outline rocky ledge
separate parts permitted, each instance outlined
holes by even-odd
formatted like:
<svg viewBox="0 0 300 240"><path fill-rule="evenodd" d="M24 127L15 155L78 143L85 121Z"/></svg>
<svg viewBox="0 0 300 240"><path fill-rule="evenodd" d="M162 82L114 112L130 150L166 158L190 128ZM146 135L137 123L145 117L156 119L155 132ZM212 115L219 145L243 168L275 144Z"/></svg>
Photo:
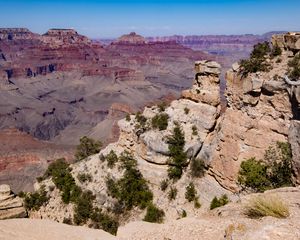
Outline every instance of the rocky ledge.
<svg viewBox="0 0 300 240"><path fill-rule="evenodd" d="M9 185L0 185L0 220L12 218L22 218L27 216L26 210L23 206L23 201L18 197L17 197L12 193Z"/></svg>

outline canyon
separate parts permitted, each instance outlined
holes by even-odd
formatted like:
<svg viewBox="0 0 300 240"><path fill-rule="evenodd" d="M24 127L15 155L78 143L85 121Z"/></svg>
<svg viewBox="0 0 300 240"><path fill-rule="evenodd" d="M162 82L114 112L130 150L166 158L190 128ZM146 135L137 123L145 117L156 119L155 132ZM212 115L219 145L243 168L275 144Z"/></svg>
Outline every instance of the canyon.
<svg viewBox="0 0 300 240"><path fill-rule="evenodd" d="M221 82L221 65L215 61L197 59L194 63L194 75L191 87L182 90L179 98L170 101L165 105L156 104L147 106L139 113L133 114L131 107L115 103L109 113L111 117L119 115L120 109L125 109L128 114L125 118L118 121L119 136L117 141L108 144L99 153L92 155L65 168L73 185L81 189L79 195L89 194L92 207L102 214L118 218L120 226L115 238L107 235L101 230L91 230L64 225L62 223L75 224L79 206L77 201L66 202L65 193L68 189L60 188L58 178L49 171L34 186L36 192L43 192L48 200L37 209L28 210L29 219L1 221L4 236L10 239L12 226L18 223L21 227L18 238L24 234L38 240L40 232L30 232L28 226L35 224L42 226L47 225L54 229L58 239L66 238L64 232L84 234L96 239L96 233L99 239L154 239L162 237L169 239L197 239L201 237L209 239L298 239L300 235L299 228L299 165L299 127L300 95L299 80L290 76L291 60L297 60L300 50L300 33L288 33L272 36L273 49L280 47L279 54L265 56L263 64L268 64L269 69L243 75L246 65L235 63L226 73L227 87L225 93L227 107L222 109L220 88ZM277 142L288 143L291 151L292 187L283 187L259 193L252 193L248 190L243 189L239 181L239 169L244 160L254 158L265 162L265 154L271 147L275 147ZM138 183L131 179L126 189L137 184L147 184L137 187L142 200L151 190L151 204L164 210L164 223L159 225L140 221L145 217L146 209L140 205L130 205L122 216L122 205L118 206L119 194L118 185L129 175L133 173ZM254 219L245 214L245 208L249 202L259 196L268 199L277 198L287 206L288 212L285 218L265 217ZM127 44L144 45L144 39L132 33L109 46L113 49L119 44L122 54L129 54L131 48ZM212 211L211 203L215 197L221 198L226 195L230 203ZM194 176L193 167L198 160L203 163L201 176ZM194 200L190 201L186 193L190 186L195 186ZM10 188L6 185L2 185L0 190L11 199ZM93 227L93 221L88 217L80 225ZM182 156L186 158L184 163L173 162ZM166 181L166 187L162 188L162 181ZM163 122L157 126L157 119ZM112 154L115 162L111 164ZM129 204L135 204L131 198Z"/></svg>

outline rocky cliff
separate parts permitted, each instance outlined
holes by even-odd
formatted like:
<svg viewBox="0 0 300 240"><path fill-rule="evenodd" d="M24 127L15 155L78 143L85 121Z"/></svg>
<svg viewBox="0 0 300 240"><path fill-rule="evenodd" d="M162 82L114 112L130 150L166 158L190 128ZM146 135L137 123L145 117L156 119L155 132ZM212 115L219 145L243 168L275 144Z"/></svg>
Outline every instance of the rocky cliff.
<svg viewBox="0 0 300 240"><path fill-rule="evenodd" d="M241 161L254 157L258 159L263 159L264 154L268 147L278 141L288 142L289 133L294 136L298 128L299 98L295 97L298 93L300 87L291 85L286 79L286 75L288 71L288 63L295 55L297 51L293 53L291 50L295 50L294 44L290 43L290 34L283 34L285 35L274 36L273 39L287 39L277 45L282 46L282 55L268 60L272 69L267 72L259 72L254 74L250 74L244 79L239 73L239 66L235 63L232 69L228 71L226 75L227 83L226 97L228 102L226 111L216 127L216 130L212 139L204 144L203 148L199 156L212 164L211 170L213 174L223 186L232 190L236 189L236 183L237 175ZM298 169L299 157L297 153L300 149L296 137L291 137L294 141L290 141L294 152L294 166ZM294 105L296 105L296 111Z"/></svg>

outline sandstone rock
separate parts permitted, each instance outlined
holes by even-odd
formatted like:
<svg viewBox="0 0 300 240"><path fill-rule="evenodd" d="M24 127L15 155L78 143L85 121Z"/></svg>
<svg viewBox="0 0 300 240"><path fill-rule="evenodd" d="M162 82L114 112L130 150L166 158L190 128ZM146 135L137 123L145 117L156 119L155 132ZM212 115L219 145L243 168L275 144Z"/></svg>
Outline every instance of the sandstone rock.
<svg viewBox="0 0 300 240"><path fill-rule="evenodd" d="M238 72L238 71L240 67L239 63L236 62L232 64L232 69L234 72Z"/></svg>
<svg viewBox="0 0 300 240"><path fill-rule="evenodd" d="M299 185L300 181L300 150L299 152L300 146L300 121L293 120L291 123L289 130L289 143L291 144L293 160L293 165L294 171L296 175L295 180Z"/></svg>
<svg viewBox="0 0 300 240"><path fill-rule="evenodd" d="M15 195L11 193L11 190L9 185L8 185L2 184L4 185L0 185L0 219L19 218L25 217L27 215L24 207L23 206L23 202L19 197L15 197Z"/></svg>
<svg viewBox="0 0 300 240"><path fill-rule="evenodd" d="M219 90L220 92L219 83L220 66L218 63L211 61L196 61L195 64L195 68L196 74L194 82L192 89L188 90L184 90L182 93L182 97L188 99L198 102L206 103L206 104L214 106L218 106L220 103L220 97Z"/></svg>
<svg viewBox="0 0 300 240"><path fill-rule="evenodd" d="M273 45L277 45L281 48L285 48L289 50L298 51L300 50L300 33L298 32L289 32L289 33L277 35L273 35L272 38L272 43Z"/></svg>

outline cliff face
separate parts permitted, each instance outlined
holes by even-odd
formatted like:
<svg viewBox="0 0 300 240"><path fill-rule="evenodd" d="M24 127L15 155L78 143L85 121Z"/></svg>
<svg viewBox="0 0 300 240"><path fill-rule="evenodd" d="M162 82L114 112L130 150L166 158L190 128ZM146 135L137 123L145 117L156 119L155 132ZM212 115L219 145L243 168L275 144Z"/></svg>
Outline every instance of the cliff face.
<svg viewBox="0 0 300 240"><path fill-rule="evenodd" d="M281 46L283 51L282 56L267 60L273 68L268 72L260 72L256 74L250 74L246 78L242 78L239 73L238 65L234 64L232 69L227 72L226 77L227 82L226 97L228 102L226 111L218 123L218 124L211 140L204 144L203 149L198 156L211 163L211 171L221 185L232 190L237 190L236 182L238 170L241 162L252 157L256 157L256 159L263 159L265 151L273 144L277 141L287 142L289 138L292 145L294 166L299 172L299 140L295 137L298 127L298 120L295 112L299 113L299 107L294 108L293 105L299 106L299 100L296 96L299 90L299 86L293 86L286 82L285 78L288 68L288 63L294 56L297 52L294 44L289 33L284 35L274 36L273 40L283 39L281 43L272 41L274 44Z"/></svg>

